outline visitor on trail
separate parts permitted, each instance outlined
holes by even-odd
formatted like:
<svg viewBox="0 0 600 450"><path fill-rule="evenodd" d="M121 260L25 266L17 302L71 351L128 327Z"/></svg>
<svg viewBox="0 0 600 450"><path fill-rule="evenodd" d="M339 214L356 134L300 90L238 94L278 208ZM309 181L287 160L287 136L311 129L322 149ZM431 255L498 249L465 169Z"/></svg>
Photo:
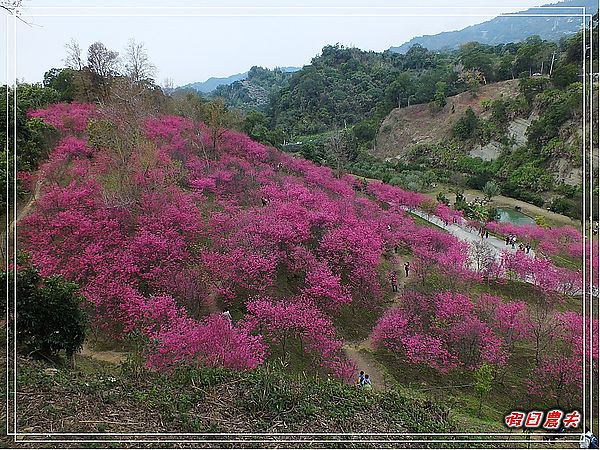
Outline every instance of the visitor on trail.
<svg viewBox="0 0 600 450"><path fill-rule="evenodd" d="M365 377L364 373L365 372L361 370L359 374L358 380L357 381L357 385L362 387L364 384Z"/></svg>
<svg viewBox="0 0 600 450"><path fill-rule="evenodd" d="M392 290L394 293L398 292L398 287L397 272L395 271L391 271L390 274L390 283L391 281Z"/></svg>
<svg viewBox="0 0 600 450"><path fill-rule="evenodd" d="M531 249L531 244L528 243L526 246L526 253L529 254Z"/></svg>
<svg viewBox="0 0 600 450"><path fill-rule="evenodd" d="M506 238L506 245L509 245L510 241L510 236L507 235Z"/></svg>
<svg viewBox="0 0 600 450"><path fill-rule="evenodd" d="M371 380L368 374L366 374L364 378L363 387L363 389L370 390L372 389L372 385Z"/></svg>
<svg viewBox="0 0 600 450"><path fill-rule="evenodd" d="M511 238L511 241L512 249L515 249L516 241L516 236L513 235Z"/></svg>
<svg viewBox="0 0 600 450"><path fill-rule="evenodd" d="M227 309L224 313L223 311L223 316L228 320L231 325L232 323L232 317L229 311Z"/></svg>
<svg viewBox="0 0 600 450"><path fill-rule="evenodd" d="M408 262L405 262L404 266L406 277L410 276L409 275L410 266L410 262L406 261Z"/></svg>
<svg viewBox="0 0 600 450"><path fill-rule="evenodd" d="M520 251L525 251L525 248L523 244L521 243L520 243L518 248L519 248Z"/></svg>
<svg viewBox="0 0 600 450"><path fill-rule="evenodd" d="M598 440L591 430L587 432L582 436L582 437L579 444L580 448L587 449L599 449Z"/></svg>
<svg viewBox="0 0 600 450"><path fill-rule="evenodd" d="M488 239L489 237L489 232L486 228L485 233L485 238Z"/></svg>

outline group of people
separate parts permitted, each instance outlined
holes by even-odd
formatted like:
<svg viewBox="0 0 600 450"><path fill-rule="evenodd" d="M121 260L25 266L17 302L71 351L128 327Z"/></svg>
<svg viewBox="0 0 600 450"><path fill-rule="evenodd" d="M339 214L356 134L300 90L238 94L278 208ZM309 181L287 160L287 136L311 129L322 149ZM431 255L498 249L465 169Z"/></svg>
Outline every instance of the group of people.
<svg viewBox="0 0 600 450"><path fill-rule="evenodd" d="M397 271L393 270L389 274L391 286L394 293L398 292L398 280ZM404 263L405 276L407 277L409 276L410 268L410 262L408 261Z"/></svg>
<svg viewBox="0 0 600 450"><path fill-rule="evenodd" d="M479 236L482 238L488 239L489 237L489 232L486 228L482 227L479 230Z"/></svg>
<svg viewBox="0 0 600 450"><path fill-rule="evenodd" d="M454 217L453 216L452 221L453 226L454 224L458 224L458 221L456 217ZM449 226L450 224L448 220L447 219L443 219L443 221L445 225L445 226Z"/></svg>
<svg viewBox="0 0 600 450"><path fill-rule="evenodd" d="M357 386L363 389L369 390L372 389L372 382L368 374L366 374L361 369L357 382Z"/></svg>
<svg viewBox="0 0 600 450"><path fill-rule="evenodd" d="M506 245L511 245L513 250L516 248L517 238L515 235L507 235L505 241ZM525 253L529 254L531 250L531 246L528 242L528 244L519 243L518 247L520 251L524 251Z"/></svg>

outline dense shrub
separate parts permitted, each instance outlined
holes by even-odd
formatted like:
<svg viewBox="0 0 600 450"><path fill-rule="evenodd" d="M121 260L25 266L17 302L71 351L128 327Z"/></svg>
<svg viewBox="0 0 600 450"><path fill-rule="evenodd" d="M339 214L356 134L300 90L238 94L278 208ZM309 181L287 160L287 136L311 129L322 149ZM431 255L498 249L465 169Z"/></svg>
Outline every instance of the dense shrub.
<svg viewBox="0 0 600 450"><path fill-rule="evenodd" d="M38 271L31 267L24 267L16 272L16 290L17 342L29 351L48 356L55 356L63 349L69 356L81 348L85 337L87 322L87 316L82 306L83 298L77 293L78 285L65 281L61 276L55 276L44 278L39 275ZM1 283L4 289L8 280L15 276L14 272L4 273L0 275ZM8 294L9 301L13 302L13 290L4 293L3 298Z"/></svg>
<svg viewBox="0 0 600 450"><path fill-rule="evenodd" d="M479 122L477 117L472 109L468 108L464 115L457 121L453 128L453 135L457 138L461 140L465 140L471 138L474 134Z"/></svg>

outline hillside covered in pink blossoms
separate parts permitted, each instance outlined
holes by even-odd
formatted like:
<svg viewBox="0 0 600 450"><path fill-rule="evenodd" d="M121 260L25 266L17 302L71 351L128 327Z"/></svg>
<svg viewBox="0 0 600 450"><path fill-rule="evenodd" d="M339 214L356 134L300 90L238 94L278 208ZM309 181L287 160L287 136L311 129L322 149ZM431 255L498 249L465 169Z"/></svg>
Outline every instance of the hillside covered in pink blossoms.
<svg viewBox="0 0 600 450"><path fill-rule="evenodd" d="M488 229L500 236L515 235L534 244L535 255L506 252L502 257L475 270L469 245L441 229L415 222L410 210L427 210L448 222L464 222L459 213L441 204L434 205L424 196L375 181L368 182L350 175L335 177L332 170L263 145L236 131L221 131L216 146L206 125L176 116L132 118L88 104L58 104L28 113L59 130L60 138L48 158L33 175L21 177L33 192L37 183L39 192L32 211L19 224L19 244L45 276L59 274L77 283L91 313L93 327L119 339L134 332L143 339L146 365L156 371L169 371L182 364L252 370L277 353L299 348L312 371L352 383L359 368L344 350L349 333L339 317L376 317L363 323L375 349L416 367L423 367L444 374L473 371L487 363L498 373L514 370L525 371L529 398L576 406L581 390L583 349L581 308L571 306L581 302L582 271L555 266L553 256L582 257L582 235L572 226L550 229L489 224ZM398 254L411 259L410 283L396 296L390 291L389 272L396 269L403 276ZM520 299L505 295L502 286L527 284L529 294ZM233 322L221 313L232 310ZM597 258L589 262L597 273Z"/></svg>

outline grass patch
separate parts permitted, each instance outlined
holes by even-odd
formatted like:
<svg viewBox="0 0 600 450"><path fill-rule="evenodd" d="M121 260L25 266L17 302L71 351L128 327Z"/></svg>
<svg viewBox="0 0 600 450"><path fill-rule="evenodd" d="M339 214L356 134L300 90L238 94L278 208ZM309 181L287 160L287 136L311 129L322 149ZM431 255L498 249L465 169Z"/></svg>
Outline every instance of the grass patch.
<svg viewBox="0 0 600 450"><path fill-rule="evenodd" d="M421 226L425 226L439 230L446 232L447 232L444 228L440 227L413 213L409 211L407 211L407 212L413 219L416 224Z"/></svg>
<svg viewBox="0 0 600 450"><path fill-rule="evenodd" d="M364 308L354 304L343 307L333 316L334 324L339 333L345 340L354 342L366 339L378 320L384 312L384 308L380 306L374 308L370 305Z"/></svg>
<svg viewBox="0 0 600 450"><path fill-rule="evenodd" d="M434 402L408 398L396 389L383 393L361 390L334 380L313 375L290 375L282 365L269 363L253 371L241 372L219 369L181 367L168 374L148 372L141 377L132 377L125 374L107 375L101 363L87 363L84 358L77 358L77 371L60 370L53 375L47 375L48 363L19 357L18 387L20 407L31 412L20 417L19 428L29 427L36 432L46 431L50 422L54 424L53 432L97 432L100 427L106 432L167 431L190 432L271 432L275 431L304 432L326 431L333 432L450 432L456 430L447 409Z"/></svg>

